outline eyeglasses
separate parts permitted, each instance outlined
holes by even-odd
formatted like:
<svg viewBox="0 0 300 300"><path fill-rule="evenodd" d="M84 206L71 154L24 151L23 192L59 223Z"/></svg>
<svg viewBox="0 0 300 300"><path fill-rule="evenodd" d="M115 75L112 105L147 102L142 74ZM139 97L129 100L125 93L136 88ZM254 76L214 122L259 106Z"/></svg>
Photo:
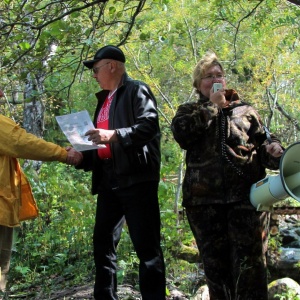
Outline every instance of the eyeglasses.
<svg viewBox="0 0 300 300"><path fill-rule="evenodd" d="M92 70L93 74L97 74L100 69L104 66L110 63L111 62L108 62L104 64L96 67L94 68L92 68Z"/></svg>
<svg viewBox="0 0 300 300"><path fill-rule="evenodd" d="M221 74L216 74L218 75L208 75L201 78L201 79L208 80L219 79L221 80L225 78L225 76Z"/></svg>

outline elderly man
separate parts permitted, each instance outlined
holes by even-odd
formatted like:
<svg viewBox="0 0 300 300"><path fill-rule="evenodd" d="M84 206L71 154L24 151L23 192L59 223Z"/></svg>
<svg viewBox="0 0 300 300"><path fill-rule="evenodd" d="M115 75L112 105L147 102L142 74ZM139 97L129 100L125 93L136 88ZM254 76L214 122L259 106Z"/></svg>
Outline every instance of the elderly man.
<svg viewBox="0 0 300 300"><path fill-rule="evenodd" d="M131 79L125 71L125 57L120 48L109 45L97 51L93 59L82 63L93 72L93 76L98 83L102 90L96 94L98 101L94 117L95 130L89 130L86 134L90 140L97 144L106 144L105 148L84 152L82 164L78 166L88 171L92 169L92 194L98 194L96 217L93 240L96 271L94 294L95 299L108 300L118 299L117 293L116 266L116 247L120 238L123 221L125 217L131 239L140 262L139 267L139 279L140 289L143 300L165 300L165 268L163 256L160 244L160 215L157 192L160 175L160 132L156 100L149 87L143 82Z"/></svg>
<svg viewBox="0 0 300 300"><path fill-rule="evenodd" d="M25 198L29 197L34 202L29 184L24 174L20 168L19 164L16 158L20 158L47 161L58 161L69 164L76 165L81 159L82 154L71 148L65 149L57 145L36 137L35 135L28 133L12 120L0 114L0 290L4 291L6 286L7 274L9 270L12 246L13 227L20 225L20 213L21 209L24 205ZM21 192L21 186L25 182L28 188L26 194ZM0 89L0 97L4 97L4 93Z"/></svg>

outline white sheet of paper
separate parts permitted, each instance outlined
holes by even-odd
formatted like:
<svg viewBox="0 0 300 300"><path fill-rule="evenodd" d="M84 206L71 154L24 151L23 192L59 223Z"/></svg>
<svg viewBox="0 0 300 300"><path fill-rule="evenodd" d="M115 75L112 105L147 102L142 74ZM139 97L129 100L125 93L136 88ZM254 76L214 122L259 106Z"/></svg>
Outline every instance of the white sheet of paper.
<svg viewBox="0 0 300 300"><path fill-rule="evenodd" d="M61 129L67 138L74 148L78 151L83 151L102 148L107 147L104 145L98 145L94 144L90 141L88 141L88 137L83 135L90 129L95 129L93 124L87 111L87 110L60 116L56 116L56 119Z"/></svg>

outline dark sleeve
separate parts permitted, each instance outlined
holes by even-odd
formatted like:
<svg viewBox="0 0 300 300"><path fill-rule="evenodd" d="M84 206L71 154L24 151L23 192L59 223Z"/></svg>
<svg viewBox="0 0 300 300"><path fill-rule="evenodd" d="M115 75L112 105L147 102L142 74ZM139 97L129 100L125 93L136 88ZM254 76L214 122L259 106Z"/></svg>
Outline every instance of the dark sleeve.
<svg viewBox="0 0 300 300"><path fill-rule="evenodd" d="M179 107L173 119L172 118L171 128L174 137L180 146L182 148L187 150L191 145L200 140L205 130L209 127L212 117L217 114L217 108L213 106L209 107L204 107L196 103L189 103L179 106Z"/></svg>
<svg viewBox="0 0 300 300"><path fill-rule="evenodd" d="M94 159L95 155L97 155L96 150L89 150L87 151L82 151L83 159L81 163L74 168L78 169L82 169L87 172L87 171L91 171L93 168L94 162L95 164Z"/></svg>
<svg viewBox="0 0 300 300"><path fill-rule="evenodd" d="M281 145L281 141L273 134L271 132L269 137L267 133L267 132L257 111L252 108L251 116L252 118L251 136L253 137L253 143L257 148L261 163L264 167L272 170L276 170L279 168L280 158L281 157L274 157L266 151L266 145L272 142L276 142L280 144L283 149L285 148Z"/></svg>
<svg viewBox="0 0 300 300"><path fill-rule="evenodd" d="M151 90L146 84L139 82L137 85L137 82L132 90L131 100L132 98L132 110L130 113L131 121L132 125L124 128L120 128L116 130L119 141L123 148L132 147L142 147L152 140L158 135L160 134L159 121L157 109L157 105L156 100Z"/></svg>
<svg viewBox="0 0 300 300"><path fill-rule="evenodd" d="M279 167L281 157L275 157L266 151L266 145L270 142L266 139L265 138L264 142L260 148L260 156L262 165L266 168L273 170L277 170ZM272 142L276 142L280 144L283 150L284 150L284 148L281 144L281 141L273 134L271 134L271 136Z"/></svg>

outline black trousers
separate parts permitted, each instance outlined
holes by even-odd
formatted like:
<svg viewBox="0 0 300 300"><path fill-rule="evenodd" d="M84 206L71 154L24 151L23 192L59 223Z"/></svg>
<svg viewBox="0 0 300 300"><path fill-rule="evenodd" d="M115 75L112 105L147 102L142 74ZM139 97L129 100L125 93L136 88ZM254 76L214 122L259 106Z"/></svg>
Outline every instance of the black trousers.
<svg viewBox="0 0 300 300"><path fill-rule="evenodd" d="M95 223L93 240L94 246L94 256L96 268L96 274L94 290L94 295L95 299L108 300L113 300L118 299L117 292L117 286L116 271L117 261L116 248L119 241L125 217L131 239L140 262L139 265L139 282L141 295L143 300L164 300L166 287L165 278L165 268L163 256L160 244L160 215L157 192L158 186L158 182L146 182L137 184L129 188L123 189L111 189L107 188L100 191L97 200L96 223Z"/></svg>

